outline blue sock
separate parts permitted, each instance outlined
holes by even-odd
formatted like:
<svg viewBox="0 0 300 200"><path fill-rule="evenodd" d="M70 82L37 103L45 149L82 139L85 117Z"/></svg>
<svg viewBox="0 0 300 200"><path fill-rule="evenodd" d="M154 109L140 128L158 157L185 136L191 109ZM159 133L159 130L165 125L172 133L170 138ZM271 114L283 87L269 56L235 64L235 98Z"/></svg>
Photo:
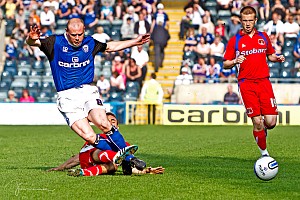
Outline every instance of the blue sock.
<svg viewBox="0 0 300 200"><path fill-rule="evenodd" d="M123 137L117 128L113 126L110 132L110 134L108 133L106 134L109 141L111 142L110 145L113 151L119 151L121 149L126 147L127 146L125 141Z"/></svg>
<svg viewBox="0 0 300 200"><path fill-rule="evenodd" d="M107 141L106 139L101 137L100 134L97 134L96 136L96 140L93 145L95 147L98 149L103 150L112 150L111 146L110 145Z"/></svg>
<svg viewBox="0 0 300 200"><path fill-rule="evenodd" d="M131 154L132 155L129 155L125 157L125 161L129 161L135 156Z"/></svg>

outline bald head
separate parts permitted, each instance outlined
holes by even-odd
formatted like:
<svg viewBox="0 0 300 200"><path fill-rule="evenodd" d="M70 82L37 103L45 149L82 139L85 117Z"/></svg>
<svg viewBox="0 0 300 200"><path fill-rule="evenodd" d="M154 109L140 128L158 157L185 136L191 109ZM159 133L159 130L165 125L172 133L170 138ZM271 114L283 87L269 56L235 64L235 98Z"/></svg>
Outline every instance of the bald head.
<svg viewBox="0 0 300 200"><path fill-rule="evenodd" d="M82 19L78 18L73 18L69 20L67 24L67 30L74 29L84 28L84 23Z"/></svg>
<svg viewBox="0 0 300 200"><path fill-rule="evenodd" d="M70 44L77 47L80 46L84 38L84 32L85 26L84 28L84 23L81 19L75 18L71 19L70 19L67 24L66 33L67 38Z"/></svg>

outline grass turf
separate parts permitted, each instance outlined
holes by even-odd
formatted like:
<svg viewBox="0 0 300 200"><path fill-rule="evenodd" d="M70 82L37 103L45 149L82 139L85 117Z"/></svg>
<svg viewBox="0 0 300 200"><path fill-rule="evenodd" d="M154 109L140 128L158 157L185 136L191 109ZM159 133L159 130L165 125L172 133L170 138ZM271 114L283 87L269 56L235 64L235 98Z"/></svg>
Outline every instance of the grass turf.
<svg viewBox="0 0 300 200"><path fill-rule="evenodd" d="M146 161L148 165L155 167L161 165L166 168L164 175L141 175L125 176L118 173L114 175L106 175L95 177L70 177L64 172L46 172L47 169L57 166L79 151L84 142L66 126L0 126L0 199L135 199L261 199L300 199L300 132L298 126L279 126L269 132L268 145L269 153L279 162L279 173L276 178L268 182L261 181L253 174L253 164L260 155L252 135L252 128L248 126L128 126L122 125L120 129L128 142L140 146L136 156Z"/></svg>

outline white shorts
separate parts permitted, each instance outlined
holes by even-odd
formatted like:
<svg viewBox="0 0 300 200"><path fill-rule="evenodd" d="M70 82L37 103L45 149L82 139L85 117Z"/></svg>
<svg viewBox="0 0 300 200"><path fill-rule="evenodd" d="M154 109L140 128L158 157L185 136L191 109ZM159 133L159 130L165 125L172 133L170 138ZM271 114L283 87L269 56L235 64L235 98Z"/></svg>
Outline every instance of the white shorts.
<svg viewBox="0 0 300 200"><path fill-rule="evenodd" d="M87 85L83 85L77 88L73 88L66 90L58 92L57 103L58 110L59 110L64 117L68 125L71 127L73 123L81 119L83 119L87 117L90 110L97 108L101 108L105 109L102 100L100 99L100 95L97 87L95 86Z"/></svg>

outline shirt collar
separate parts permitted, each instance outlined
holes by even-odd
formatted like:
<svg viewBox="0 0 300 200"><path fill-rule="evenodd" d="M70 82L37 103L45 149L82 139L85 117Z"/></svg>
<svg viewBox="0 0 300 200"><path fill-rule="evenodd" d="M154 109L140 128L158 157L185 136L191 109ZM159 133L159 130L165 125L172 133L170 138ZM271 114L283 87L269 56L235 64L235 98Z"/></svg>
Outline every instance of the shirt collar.
<svg viewBox="0 0 300 200"><path fill-rule="evenodd" d="M240 35L242 36L246 35L246 32L245 34L242 28L239 32ZM255 33L253 34L258 34L258 32L256 28L254 28Z"/></svg>

